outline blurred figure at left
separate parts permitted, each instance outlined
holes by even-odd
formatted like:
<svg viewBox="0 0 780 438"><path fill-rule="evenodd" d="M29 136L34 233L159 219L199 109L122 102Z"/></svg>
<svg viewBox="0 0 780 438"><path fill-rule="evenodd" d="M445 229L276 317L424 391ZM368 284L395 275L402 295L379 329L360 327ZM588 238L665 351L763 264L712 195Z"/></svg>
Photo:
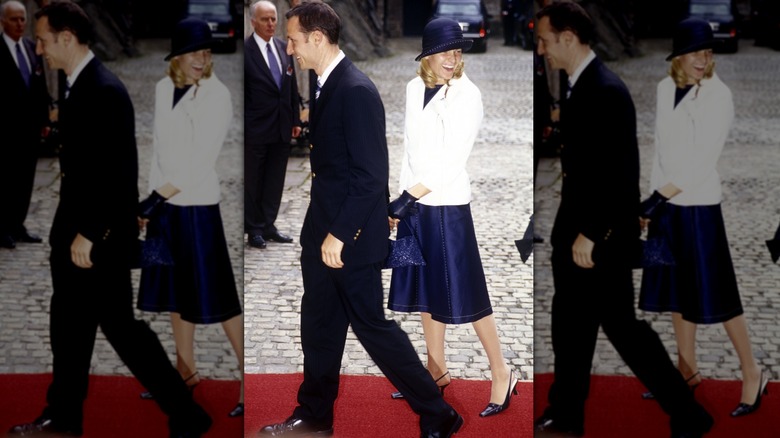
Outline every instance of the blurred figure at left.
<svg viewBox="0 0 780 438"><path fill-rule="evenodd" d="M22 35L26 29L27 13L23 4L14 0L0 4L0 19L3 42L0 46L0 73L3 78L0 88L6 108L0 120L0 131L4 135L3 145L0 149L0 185L3 191L3 213L0 217L0 247L15 248L17 242L39 243L43 240L38 236L28 232L24 225L32 194L41 130L48 120L49 99L41 56L35 54L35 43Z"/></svg>

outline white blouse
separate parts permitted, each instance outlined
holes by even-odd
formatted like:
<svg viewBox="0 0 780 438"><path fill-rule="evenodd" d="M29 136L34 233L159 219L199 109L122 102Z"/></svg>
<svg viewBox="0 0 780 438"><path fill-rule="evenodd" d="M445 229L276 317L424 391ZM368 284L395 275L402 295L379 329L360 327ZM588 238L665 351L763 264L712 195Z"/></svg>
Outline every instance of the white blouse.
<svg viewBox="0 0 780 438"><path fill-rule="evenodd" d="M216 171L216 162L226 137L233 115L231 97L228 88L213 74L210 78L199 80L199 86L193 85L173 108L174 82L167 76L156 84L156 98L154 119L153 154L149 182L149 191L170 183L181 191L167 201L177 206L210 205L218 203L220 199L219 180Z"/></svg>
<svg viewBox="0 0 780 438"><path fill-rule="evenodd" d="M466 164L483 118L483 109L480 90L464 74L461 78L450 81L450 86L444 85L423 109L425 85L419 75L407 84L405 122L404 151L399 182L399 193L421 183L432 192L419 199L421 204L437 206L442 205L463 205L471 202L470 180L466 170Z"/></svg>
<svg viewBox="0 0 780 438"><path fill-rule="evenodd" d="M651 178L651 191L659 189L670 182L680 189L681 193L673 197L669 202L681 206L704 205L714 205L721 202L721 182L717 167L717 163L727 138L734 116L734 108L730 89L714 74L712 78L702 80L700 86L694 86L674 109L674 102L676 85L670 76L658 83L657 94L655 145L655 153Z"/></svg>

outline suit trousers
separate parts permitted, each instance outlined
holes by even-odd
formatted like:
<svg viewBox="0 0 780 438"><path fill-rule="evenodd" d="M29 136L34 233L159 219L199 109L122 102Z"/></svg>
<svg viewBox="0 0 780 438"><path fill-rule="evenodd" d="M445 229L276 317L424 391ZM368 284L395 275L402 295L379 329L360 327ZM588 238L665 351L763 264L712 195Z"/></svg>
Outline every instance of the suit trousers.
<svg viewBox="0 0 780 438"><path fill-rule="evenodd" d="M0 218L0 235L7 234L14 236L24 230L24 224L30 204L34 183L38 149L33 136L28 136L30 140L13 140L3 145L0 151L0 160L3 164L3 168L0 172L0 185L3 189L4 211Z"/></svg>
<svg viewBox="0 0 780 438"><path fill-rule="evenodd" d="M424 368L407 335L396 322L385 318L383 307L383 292L380 263L330 269L318 258L304 253L301 260L304 288L301 309L301 336L304 355L304 380L298 391L298 406L293 414L297 417L323 427L330 427L333 423L333 407L338 393L340 369L348 328L351 324L354 333L375 363L396 388L402 392L414 412L420 415L421 430L430 429L442 422L450 409L428 371Z"/></svg>
<svg viewBox="0 0 780 438"><path fill-rule="evenodd" d="M244 157L245 198L244 205L245 232L252 234L261 234L277 231L274 224L277 217L281 202L288 160L291 147L289 143L279 142L281 143L260 144L252 142L246 142Z"/></svg>
<svg viewBox="0 0 780 438"><path fill-rule="evenodd" d="M135 319L132 302L133 296L130 268L108 264L87 269L78 268L70 260L69 248L54 247L50 259L53 287L50 314L50 334L53 356L53 380L47 392L47 407L45 412L59 428L81 429L83 421L83 403L87 395L90 365L98 326L122 360L143 386L154 395L154 399L169 417L171 423L184 422L195 407L192 396L151 328L143 321Z"/></svg>
<svg viewBox="0 0 780 438"><path fill-rule="evenodd" d="M637 319L635 314L632 272L628 267L599 267L584 269L575 265L570 256L557 258L554 250L552 263L555 292L553 299L551 328L554 356L554 382L549 391L549 414L561 425L576 428L583 428L585 403L589 393L590 374L599 326L630 369L653 394L663 410L672 417L672 423L683 427L687 417L692 421L699 421L701 408L693 398L693 394L672 362L658 335L646 322Z"/></svg>

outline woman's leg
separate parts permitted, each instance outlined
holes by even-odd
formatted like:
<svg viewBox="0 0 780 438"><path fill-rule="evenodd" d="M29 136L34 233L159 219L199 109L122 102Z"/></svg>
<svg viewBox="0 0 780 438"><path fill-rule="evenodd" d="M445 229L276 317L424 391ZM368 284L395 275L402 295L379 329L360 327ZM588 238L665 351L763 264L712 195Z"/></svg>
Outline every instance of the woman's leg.
<svg viewBox="0 0 780 438"><path fill-rule="evenodd" d="M450 383L450 375L444 375L448 372L445 357L445 349L444 345L446 328L445 324L432 319L430 313L421 312L421 317L427 352L427 368L433 379L442 379L437 381L438 386L443 386Z"/></svg>
<svg viewBox="0 0 780 438"><path fill-rule="evenodd" d="M197 368L195 364L194 351L194 342L195 324L182 319L180 314L176 312L171 312L170 314L176 349L177 362L176 367L182 377L189 387L198 383L200 379L196 376Z"/></svg>
<svg viewBox="0 0 780 438"><path fill-rule="evenodd" d="M742 391L741 402L751 405L756 401L757 396L761 383L761 370L754 358L746 321L744 315L740 315L724 322L724 327L738 355L740 362L743 382Z"/></svg>
<svg viewBox="0 0 780 438"><path fill-rule="evenodd" d="M239 370L241 374L241 383L239 403L244 403L244 387L243 383L244 369L244 355L243 332L243 315L238 315L222 323L222 326L232 346L237 357Z"/></svg>
<svg viewBox="0 0 780 438"><path fill-rule="evenodd" d="M678 368L682 376L692 386L701 382L701 375L695 376L698 371L698 367L696 357L696 336L697 324L684 320L679 312L672 312L672 319L678 351Z"/></svg>
<svg viewBox="0 0 780 438"><path fill-rule="evenodd" d="M490 403L503 404L506 398L507 393L507 389L510 384L511 374L511 369L507 364L502 352L494 317L492 314L472 323L486 353L488 357L491 371L491 377L492 381Z"/></svg>

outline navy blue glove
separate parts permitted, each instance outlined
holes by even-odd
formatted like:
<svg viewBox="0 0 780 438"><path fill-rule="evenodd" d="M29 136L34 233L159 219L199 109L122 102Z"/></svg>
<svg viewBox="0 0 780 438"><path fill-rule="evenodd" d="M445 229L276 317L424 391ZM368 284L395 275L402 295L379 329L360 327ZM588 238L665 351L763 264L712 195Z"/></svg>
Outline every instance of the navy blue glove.
<svg viewBox="0 0 780 438"><path fill-rule="evenodd" d="M139 203L138 208L138 216L144 219L149 219L154 216L158 214L166 200L164 197L154 190L148 197Z"/></svg>
<svg viewBox="0 0 780 438"><path fill-rule="evenodd" d="M413 196L407 191L405 190L400 196L388 205L388 215L392 218L397 219L401 219L407 216L415 214L417 212L415 204L418 199Z"/></svg>
<svg viewBox="0 0 780 438"><path fill-rule="evenodd" d="M640 217L647 219L651 219L655 217L660 211L662 207L669 199L661 195L658 191L654 191L650 197L640 203Z"/></svg>

